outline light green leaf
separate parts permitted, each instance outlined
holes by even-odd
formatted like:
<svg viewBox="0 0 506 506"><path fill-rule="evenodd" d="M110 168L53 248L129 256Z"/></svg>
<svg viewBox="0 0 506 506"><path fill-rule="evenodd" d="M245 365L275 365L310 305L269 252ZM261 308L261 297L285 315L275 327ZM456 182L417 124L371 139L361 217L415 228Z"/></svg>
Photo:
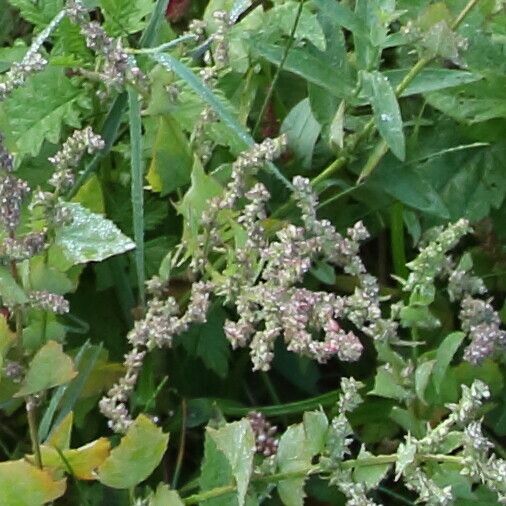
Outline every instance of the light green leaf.
<svg viewBox="0 0 506 506"><path fill-rule="evenodd" d="M152 156L147 178L152 190L164 196L172 192L190 181L193 160L187 139L178 123L170 115L165 115L160 117L152 151Z"/></svg>
<svg viewBox="0 0 506 506"><path fill-rule="evenodd" d="M420 364L416 369L415 374L415 390L418 397L424 404L426 404L425 397L425 391L429 382L430 378L436 360L430 360Z"/></svg>
<svg viewBox="0 0 506 506"><path fill-rule="evenodd" d="M17 460L0 463L0 504L3 506L41 506L55 500L63 495L66 489L66 480L61 480L55 481L49 471L39 469L25 460Z"/></svg>
<svg viewBox="0 0 506 506"><path fill-rule="evenodd" d="M185 506L178 494L175 490L170 490L168 486L164 484L159 484L155 494L151 497L149 502L149 506Z"/></svg>
<svg viewBox="0 0 506 506"><path fill-rule="evenodd" d="M38 26L44 26L48 24L61 9L62 11L64 0L39 0L35 2L32 0L9 0L10 4L18 9L22 17L31 23Z"/></svg>
<svg viewBox="0 0 506 506"><path fill-rule="evenodd" d="M303 423L307 442L311 455L316 455L322 452L325 446L329 424L327 417L323 411L306 411L303 416Z"/></svg>
<svg viewBox="0 0 506 506"><path fill-rule="evenodd" d="M288 142L291 149L301 160L303 167L307 169L311 166L314 148L322 128L315 118L311 110L309 99L306 98L293 107L284 120L281 126L281 132L288 136Z"/></svg>
<svg viewBox="0 0 506 506"><path fill-rule="evenodd" d="M442 383L444 379L447 370L453 357L465 338L465 334L462 332L454 332L446 336L437 349L435 362L432 373L432 381L437 393L440 393Z"/></svg>
<svg viewBox="0 0 506 506"><path fill-rule="evenodd" d="M20 286L19 286L10 272L6 267L0 267L0 296L4 302L4 304L14 305L17 304L22 304L27 301L27 297L25 293Z"/></svg>
<svg viewBox="0 0 506 506"><path fill-rule="evenodd" d="M401 160L405 160L405 141L401 114L398 102L393 89L386 76L378 71L365 73L364 77L369 86L370 99L373 109L376 125L379 132L395 156Z"/></svg>
<svg viewBox="0 0 506 506"><path fill-rule="evenodd" d="M126 252L134 248L135 244L119 230L113 222L97 214L91 212L77 203L61 203L62 206L72 219L70 223L59 228L56 233L55 244L60 247L68 261L75 265L95 261L101 261L109 257Z"/></svg>
<svg viewBox="0 0 506 506"><path fill-rule="evenodd" d="M346 103L343 99L340 104L338 108L330 126L330 132L329 134L330 142L341 149L343 149L344 145L344 116Z"/></svg>
<svg viewBox="0 0 506 506"><path fill-rule="evenodd" d="M245 499L253 467L253 457L255 453L255 438L250 424L248 420L245 419L228 424L217 430L208 427L208 433L215 443L217 447L225 456L229 464L237 486L237 493L239 506L243 506Z"/></svg>
<svg viewBox="0 0 506 506"><path fill-rule="evenodd" d="M410 394L403 386L399 385L397 378L386 368L383 366L378 369L375 378L375 382L374 389L367 394L372 395L401 400L406 400Z"/></svg>
<svg viewBox="0 0 506 506"><path fill-rule="evenodd" d="M21 388L15 395L15 397L21 397L46 390L55 386L65 384L74 378L77 374L72 359L63 352L62 345L53 341L49 341L36 353L30 364Z"/></svg>
<svg viewBox="0 0 506 506"><path fill-rule="evenodd" d="M140 414L130 427L118 446L112 450L110 455L98 469L99 480L104 484L112 488L127 489L133 487L150 476L161 460L167 446L169 435L163 433L147 416Z"/></svg>
<svg viewBox="0 0 506 506"><path fill-rule="evenodd" d="M310 466L312 457L310 445L308 446L303 424L291 425L280 438L278 450L276 458L280 472L296 472L305 470ZM281 499L285 506L303 506L305 497L304 488L305 478L301 477L280 481L278 485L278 492Z"/></svg>
<svg viewBox="0 0 506 506"><path fill-rule="evenodd" d="M39 152L43 142L47 140L55 144L59 143L62 127L65 124L76 128L80 127L80 105L87 105L89 100L84 98L83 89L73 85L70 79L66 77L64 68L50 67L30 78L24 86L14 90L4 104L5 115L8 123L6 130L7 139L19 159L23 158L27 155L36 156ZM43 101L37 98L44 97Z"/></svg>
<svg viewBox="0 0 506 506"><path fill-rule="evenodd" d="M384 464L361 466L358 463L353 472L353 478L356 483L364 483L367 488L376 488L385 477L391 466L391 464ZM357 458L358 462L359 460L373 456L370 452L366 451L364 446L362 446Z"/></svg>
<svg viewBox="0 0 506 506"><path fill-rule="evenodd" d="M104 26L107 32L113 36L123 36L140 31L147 25L147 16L152 13L154 2L151 0L100 0L99 4L104 14L105 21Z"/></svg>

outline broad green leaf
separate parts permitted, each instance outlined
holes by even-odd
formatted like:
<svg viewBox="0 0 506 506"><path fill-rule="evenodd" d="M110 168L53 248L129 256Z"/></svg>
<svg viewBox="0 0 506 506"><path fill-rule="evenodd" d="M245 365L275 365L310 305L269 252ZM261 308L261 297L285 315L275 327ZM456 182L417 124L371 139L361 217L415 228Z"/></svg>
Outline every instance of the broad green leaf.
<svg viewBox="0 0 506 506"><path fill-rule="evenodd" d="M427 404L425 397L425 391L429 383L432 371L436 361L434 360L429 360L418 365L415 372L415 389L417 396L422 402L422 403Z"/></svg>
<svg viewBox="0 0 506 506"><path fill-rule="evenodd" d="M374 389L367 394L372 395L400 400L406 400L410 395L409 391L399 384L397 378L388 370L383 366L378 368L375 379Z"/></svg>
<svg viewBox="0 0 506 506"><path fill-rule="evenodd" d="M189 354L199 357L203 362L207 368L213 371L222 378L226 378L229 368L230 347L224 333L223 328L227 315L220 305L214 304L209 310L206 323L198 325L192 325L188 331L177 338L176 342L181 344Z"/></svg>
<svg viewBox="0 0 506 506"><path fill-rule="evenodd" d="M243 506L244 504L249 482L253 468L253 457L255 453L255 438L249 421L245 419L241 421L230 423L217 430L208 427L208 433L215 443L217 447L225 456L229 464L237 486L237 493L239 506Z"/></svg>
<svg viewBox="0 0 506 506"><path fill-rule="evenodd" d="M369 86L370 98L373 109L376 125L379 132L395 156L401 160L405 160L405 141L401 114L398 102L393 89L386 76L379 72L375 71L369 73L365 73L364 78Z"/></svg>
<svg viewBox="0 0 506 506"><path fill-rule="evenodd" d="M15 395L15 397L21 397L46 390L55 386L67 383L77 375L72 359L63 352L62 345L53 341L49 341L37 352L30 363L27 373L21 388Z"/></svg>
<svg viewBox="0 0 506 506"><path fill-rule="evenodd" d="M322 452L325 446L329 424L327 417L323 411L306 411L303 416L303 424L306 435L306 439L311 455L316 455Z"/></svg>
<svg viewBox="0 0 506 506"><path fill-rule="evenodd" d="M39 0L35 2L32 0L9 0L10 4L19 10L22 17L31 23L38 26L44 26L48 24L60 10L62 10L64 2L63 0Z"/></svg>
<svg viewBox="0 0 506 506"><path fill-rule="evenodd" d="M25 293L15 280L10 271L5 267L0 267L0 296L4 302L4 304L14 305L17 304L22 304L27 301L27 297Z"/></svg>
<svg viewBox="0 0 506 506"><path fill-rule="evenodd" d="M438 347L436 353L436 358L432 373L432 381L437 393L439 393L447 370L453 357L465 338L465 334L462 332L453 332L447 336Z"/></svg>
<svg viewBox="0 0 506 506"><path fill-rule="evenodd" d="M16 338L15 334L10 328L8 323L6 319L3 315L0 315L0 371L3 366L3 360L5 356L12 344ZM1 375L0 378L1 381Z"/></svg>
<svg viewBox="0 0 506 506"><path fill-rule="evenodd" d="M303 168L308 169L311 165L315 144L320 134L321 128L319 124L313 116L308 97L293 107L284 120L281 126L281 132L287 134L289 147L301 161Z"/></svg>
<svg viewBox="0 0 506 506"><path fill-rule="evenodd" d="M104 214L105 212L105 207L104 196L101 183L98 177L94 173L79 189L78 191L71 201L81 204L84 207L95 213Z"/></svg>
<svg viewBox="0 0 506 506"><path fill-rule="evenodd" d="M3 506L42 506L57 499L65 493L66 487L66 480L61 480L55 481L49 471L39 469L33 465L24 460L0 462L0 503Z"/></svg>
<svg viewBox="0 0 506 506"><path fill-rule="evenodd" d="M126 434L121 440L119 445L112 450L110 455L98 469L99 480L104 484L113 488L128 489L147 479L159 464L167 447L169 435L163 433L147 416L140 414L129 428Z"/></svg>
<svg viewBox="0 0 506 506"><path fill-rule="evenodd" d="M96 470L106 461L110 454L110 443L107 439L102 437L77 449L66 449L58 451L54 447L46 445L41 445L41 454L44 465L58 471L68 473L80 480L97 480Z"/></svg>
<svg viewBox="0 0 506 506"><path fill-rule="evenodd" d="M357 33L365 36L367 29L362 19L361 19L343 3L337 2L329 2L326 0L314 0L313 2L320 11L325 13L326 16L330 18L333 22L356 34Z"/></svg>
<svg viewBox="0 0 506 506"><path fill-rule="evenodd" d="M276 457L278 465L279 471L283 473L303 471L309 468L312 457L310 445L308 445L303 424L291 425L280 438L278 450ZM305 494L304 489L305 477L301 477L280 481L278 485L278 492L281 499L285 506L303 506Z"/></svg>
<svg viewBox="0 0 506 506"><path fill-rule="evenodd" d="M30 263L30 288L33 290L45 290L57 294L63 295L69 292L74 288L74 284L65 273L61 272L57 269L48 265L43 256L39 257L34 257Z"/></svg>
<svg viewBox="0 0 506 506"><path fill-rule="evenodd" d="M421 40L421 44L427 52L429 57L434 57L438 56L452 60L457 60L459 56L459 37L452 30L446 21L440 21L428 29Z"/></svg>
<svg viewBox="0 0 506 506"><path fill-rule="evenodd" d="M72 221L57 230L55 240L55 244L60 247L68 261L74 264L101 261L109 257L129 251L135 247L134 243L119 230L114 223L100 215L91 212L77 203L61 203L63 207L68 214Z"/></svg>
<svg viewBox="0 0 506 506"><path fill-rule="evenodd" d="M404 431L413 435L414 437L419 438L423 437L426 433L425 422L422 420L417 419L413 412L409 411L398 406L393 406L388 416L388 418L395 422L399 426L404 429Z"/></svg>
<svg viewBox="0 0 506 506"><path fill-rule="evenodd" d="M385 477L392 465L390 464L384 464L361 466L359 464L354 468L353 475L353 480L357 483L364 483L368 489L371 488L376 488ZM364 449L363 445L357 458L358 462L359 460L373 456L374 455Z"/></svg>
<svg viewBox="0 0 506 506"><path fill-rule="evenodd" d="M80 106L88 106L88 100L83 94L83 89L73 85L70 79L66 77L64 69L50 66L30 78L24 86L14 90L3 106L7 120L7 125L5 129L8 141L16 155L21 159L27 155L36 156L40 150L43 142L47 140L55 144L59 143L63 125L68 125L75 128L80 128ZM44 97L44 100L38 100L34 97Z"/></svg>
<svg viewBox="0 0 506 506"><path fill-rule="evenodd" d="M159 484L155 493L150 499L149 506L184 506L184 504L176 490L170 490L168 486L164 484Z"/></svg>
<svg viewBox="0 0 506 506"><path fill-rule="evenodd" d="M106 30L110 35L117 36L123 36L140 31L147 25L146 17L153 12L154 2L151 0L100 0L99 4L104 14L105 21L104 26Z"/></svg>
<svg viewBox="0 0 506 506"><path fill-rule="evenodd" d="M152 156L147 178L152 190L164 196L172 192L190 181L193 160L187 139L179 125L170 115L164 115L159 118L157 131L152 150Z"/></svg>
<svg viewBox="0 0 506 506"><path fill-rule="evenodd" d="M69 412L67 416L56 426L49 437L45 442L45 445L53 448L57 448L61 450L67 449L70 447L71 433L74 419L73 412Z"/></svg>

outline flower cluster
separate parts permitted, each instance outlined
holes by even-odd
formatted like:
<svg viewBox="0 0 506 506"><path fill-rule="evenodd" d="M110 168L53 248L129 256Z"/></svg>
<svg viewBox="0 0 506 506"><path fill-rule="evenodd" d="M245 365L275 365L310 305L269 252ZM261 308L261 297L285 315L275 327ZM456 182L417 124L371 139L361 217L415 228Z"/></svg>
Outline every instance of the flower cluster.
<svg viewBox="0 0 506 506"><path fill-rule="evenodd" d="M134 388L147 351L157 347L171 347L173 338L189 329L191 324L205 323L209 305L209 299L212 288L211 284L202 282L193 284L191 298L185 313L178 318L179 307L174 297L168 297L165 301L155 297L149 302L146 316L141 320L137 321L127 337L132 348L125 356L124 364L126 372L122 378L110 389L105 397L101 399L99 406L101 411L109 420L109 427L116 432L125 432L132 421L127 406L128 399Z"/></svg>
<svg viewBox="0 0 506 506"><path fill-rule="evenodd" d="M13 90L23 85L29 76L42 70L47 65L47 61L39 52L30 49L21 61L13 64L10 70L6 73L4 78L0 84L0 102L4 100Z"/></svg>
<svg viewBox="0 0 506 506"><path fill-rule="evenodd" d="M278 448L279 442L275 437L277 431L277 427L272 425L261 412L250 412L247 417L248 421L249 421L255 437L256 452L266 457L269 457L276 454Z"/></svg>
<svg viewBox="0 0 506 506"><path fill-rule="evenodd" d="M128 55L123 46L121 39L108 36L103 27L97 21L90 21L86 9L80 0L68 0L66 6L66 12L69 19L80 26L81 33L84 37L88 48L103 58L103 63L100 69L100 74L107 89L122 89L129 80L143 86L146 78L136 64L134 59Z"/></svg>
<svg viewBox="0 0 506 506"><path fill-rule="evenodd" d="M29 301L32 306L38 309L45 311L49 311L58 314L65 314L69 312L69 304L67 300L62 296L52 293L45 291L32 291L29 295Z"/></svg>

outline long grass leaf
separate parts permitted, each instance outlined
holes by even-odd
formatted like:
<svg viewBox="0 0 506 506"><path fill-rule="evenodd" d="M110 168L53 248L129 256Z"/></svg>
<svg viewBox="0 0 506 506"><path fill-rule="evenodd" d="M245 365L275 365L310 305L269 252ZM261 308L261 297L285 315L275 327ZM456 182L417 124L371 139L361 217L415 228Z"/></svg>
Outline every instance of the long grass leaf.
<svg viewBox="0 0 506 506"><path fill-rule="evenodd" d="M159 30L165 17L165 13L169 4L170 0L158 0L154 8L148 25L142 35L140 41L140 47L146 48L151 47L156 40Z"/></svg>

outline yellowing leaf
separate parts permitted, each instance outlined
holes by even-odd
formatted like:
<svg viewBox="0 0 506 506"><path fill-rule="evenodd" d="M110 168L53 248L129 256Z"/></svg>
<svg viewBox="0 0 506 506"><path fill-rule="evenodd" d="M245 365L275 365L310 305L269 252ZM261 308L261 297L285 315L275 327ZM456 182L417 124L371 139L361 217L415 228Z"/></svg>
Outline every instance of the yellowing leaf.
<svg viewBox="0 0 506 506"><path fill-rule="evenodd" d="M53 468L56 470L70 473L77 478L83 480L93 480L97 479L96 471L110 455L110 442L105 438L100 438L88 444L76 449L69 449L58 452L55 448L45 445L41 445L41 453L44 466Z"/></svg>
<svg viewBox="0 0 506 506"><path fill-rule="evenodd" d="M154 470L158 465L162 458L167 446L169 435L164 433L147 417L141 414L130 427L118 446L112 450L110 455L98 470L99 480L104 484L112 488L127 489L132 487L145 480Z"/></svg>
<svg viewBox="0 0 506 506"><path fill-rule="evenodd" d="M70 447L70 443L71 433L73 421L73 412L69 412L57 427L55 427L48 438L45 443L48 446L62 450L68 449Z"/></svg>
<svg viewBox="0 0 506 506"><path fill-rule="evenodd" d="M19 460L0 463L0 504L3 506L41 506L62 496L66 489L66 480L61 480L55 481L48 471L39 469L33 465L24 460Z"/></svg>
<svg viewBox="0 0 506 506"><path fill-rule="evenodd" d="M22 387L15 395L15 397L21 397L45 390L55 386L67 383L77 375L72 359L63 352L61 344L49 340L36 354L31 362Z"/></svg>

